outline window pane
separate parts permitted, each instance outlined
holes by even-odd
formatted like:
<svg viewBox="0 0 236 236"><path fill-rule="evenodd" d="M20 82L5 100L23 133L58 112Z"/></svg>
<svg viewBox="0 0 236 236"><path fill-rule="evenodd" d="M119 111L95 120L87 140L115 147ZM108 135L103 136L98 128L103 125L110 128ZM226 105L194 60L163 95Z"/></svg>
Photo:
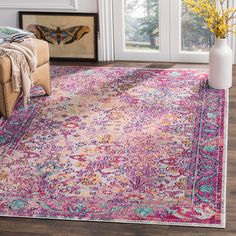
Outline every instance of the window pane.
<svg viewBox="0 0 236 236"><path fill-rule="evenodd" d="M189 11L185 5L182 0L182 18L181 27L182 25L181 50L184 51L193 51L208 52L214 42L214 36L208 29L206 25L203 20L194 13Z"/></svg>
<svg viewBox="0 0 236 236"><path fill-rule="evenodd" d="M159 0L124 0L125 6L125 45L126 49L133 50L159 50Z"/></svg>

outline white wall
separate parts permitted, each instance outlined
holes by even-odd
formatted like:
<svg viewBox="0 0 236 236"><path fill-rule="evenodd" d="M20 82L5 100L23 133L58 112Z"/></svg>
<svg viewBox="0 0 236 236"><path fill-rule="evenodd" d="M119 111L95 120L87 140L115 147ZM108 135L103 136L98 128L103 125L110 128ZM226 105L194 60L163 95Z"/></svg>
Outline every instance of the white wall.
<svg viewBox="0 0 236 236"><path fill-rule="evenodd" d="M78 9L73 9L74 0L4 0L0 0L0 25L16 27L18 26L18 11L66 11L77 12L75 11L82 12L89 12L94 13L98 11L97 6L97 1L95 0L75 0L77 3ZM65 9L60 9L63 7L63 3L65 5ZM36 4L40 6L39 7L34 5Z"/></svg>

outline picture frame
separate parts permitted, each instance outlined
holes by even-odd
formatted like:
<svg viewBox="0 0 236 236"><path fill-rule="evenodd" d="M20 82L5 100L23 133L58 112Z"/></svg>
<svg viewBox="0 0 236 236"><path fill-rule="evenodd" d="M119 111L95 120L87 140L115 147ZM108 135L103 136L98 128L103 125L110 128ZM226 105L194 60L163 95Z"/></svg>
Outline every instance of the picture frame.
<svg viewBox="0 0 236 236"><path fill-rule="evenodd" d="M53 12L41 12L23 11L19 11L19 27L24 30L32 32L39 39L45 40L49 43L50 57L51 60L72 60L83 61L98 62L98 13L87 13Z"/></svg>

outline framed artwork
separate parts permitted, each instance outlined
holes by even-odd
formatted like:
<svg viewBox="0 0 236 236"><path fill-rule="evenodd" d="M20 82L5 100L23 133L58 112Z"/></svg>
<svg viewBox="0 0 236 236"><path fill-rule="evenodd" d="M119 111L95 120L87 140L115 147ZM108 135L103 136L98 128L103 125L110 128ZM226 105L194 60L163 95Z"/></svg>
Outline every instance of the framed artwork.
<svg viewBox="0 0 236 236"><path fill-rule="evenodd" d="M32 32L39 39L45 40L49 43L50 53L51 59L56 60L68 60L91 61L98 61L97 33L98 29L97 21L98 17L96 13L67 13L45 12L25 12L19 11L19 25L21 29Z"/></svg>

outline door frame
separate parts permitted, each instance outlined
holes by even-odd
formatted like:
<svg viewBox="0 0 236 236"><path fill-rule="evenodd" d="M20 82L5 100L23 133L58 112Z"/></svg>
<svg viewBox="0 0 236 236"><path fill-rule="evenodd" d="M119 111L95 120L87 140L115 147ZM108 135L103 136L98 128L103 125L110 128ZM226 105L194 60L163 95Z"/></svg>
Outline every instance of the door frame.
<svg viewBox="0 0 236 236"><path fill-rule="evenodd" d="M173 62L182 62L197 63L201 62L202 63L208 63L209 59L209 53L207 52L194 52L182 51L181 48L181 22L182 4L181 0L171 0L170 15L170 50L171 52L170 57L170 61ZM176 22L178 22L177 24L176 26Z"/></svg>
<svg viewBox="0 0 236 236"><path fill-rule="evenodd" d="M166 17L166 13L169 12L169 0L159 0L159 5L160 9L165 9L165 11L160 11L160 17L159 21L160 31L160 51L148 50L130 50L125 48L125 26L124 28L125 20L123 14L119 13L123 11L124 0L113 0L113 5L114 29L115 27L114 34L114 38L116 41L114 45L115 53L115 60L124 60L147 61L157 61L155 60L164 61L169 61L169 25L170 25L169 21L169 17Z"/></svg>
<svg viewBox="0 0 236 236"><path fill-rule="evenodd" d="M114 28L113 7L113 0L97 0L97 3L99 15L99 24L98 41L99 61L115 61L114 46Z"/></svg>

